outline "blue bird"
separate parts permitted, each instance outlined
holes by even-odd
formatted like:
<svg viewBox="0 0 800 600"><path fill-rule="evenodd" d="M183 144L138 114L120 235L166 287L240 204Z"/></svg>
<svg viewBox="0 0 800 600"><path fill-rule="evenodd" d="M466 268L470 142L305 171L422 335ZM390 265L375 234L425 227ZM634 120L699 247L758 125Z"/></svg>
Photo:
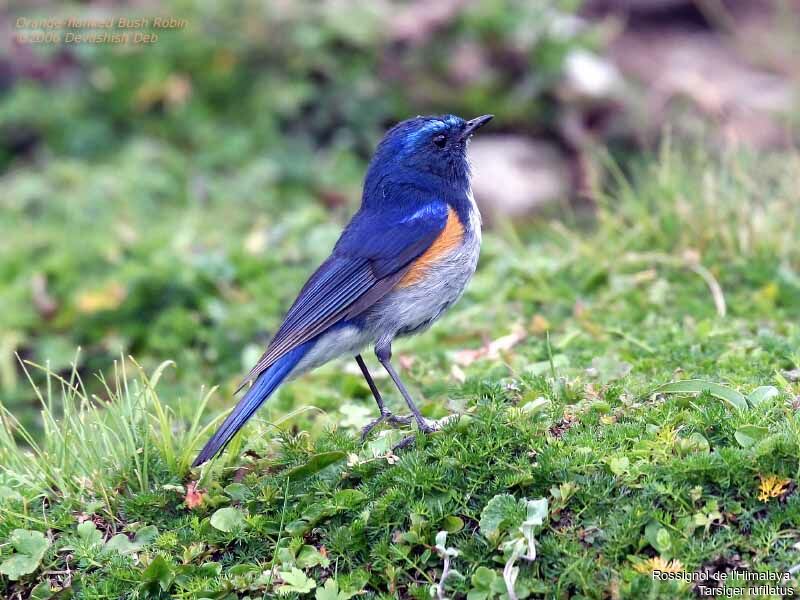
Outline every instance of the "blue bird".
<svg viewBox="0 0 800 600"><path fill-rule="evenodd" d="M481 242L481 219L471 191L470 168L465 152L472 134L494 117L488 114L468 121L453 115L420 116L401 122L388 131L377 148L366 175L360 207L342 233L331 254L305 284L265 352L237 391L253 383L192 464L197 466L216 456L281 383L343 355L354 356L376 401L380 415L363 430L362 437L380 423L410 424L412 417L397 417L388 410L360 354L369 344L405 400L421 433L430 433L436 427L422 416L391 362L393 339L424 331L461 297L476 268Z"/></svg>

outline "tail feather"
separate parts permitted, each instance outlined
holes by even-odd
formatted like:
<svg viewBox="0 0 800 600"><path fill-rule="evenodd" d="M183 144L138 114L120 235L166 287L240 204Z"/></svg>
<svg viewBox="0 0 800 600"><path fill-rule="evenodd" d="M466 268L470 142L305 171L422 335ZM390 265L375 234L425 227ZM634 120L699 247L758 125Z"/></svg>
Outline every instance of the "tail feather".
<svg viewBox="0 0 800 600"><path fill-rule="evenodd" d="M211 459L223 450L233 437L285 379L310 348L311 342L307 342L287 353L260 375L212 437L206 444L193 462L192 466L196 467Z"/></svg>

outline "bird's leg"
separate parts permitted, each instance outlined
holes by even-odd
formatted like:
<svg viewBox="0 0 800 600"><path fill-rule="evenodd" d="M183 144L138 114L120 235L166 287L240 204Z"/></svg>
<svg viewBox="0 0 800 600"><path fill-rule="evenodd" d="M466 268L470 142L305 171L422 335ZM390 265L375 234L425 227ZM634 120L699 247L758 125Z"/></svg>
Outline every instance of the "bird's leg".
<svg viewBox="0 0 800 600"><path fill-rule="evenodd" d="M423 417L390 361L392 353L391 350L391 342L379 342L375 348L375 352L378 359L389 374L406 402L414 417L420 430L424 433L429 433L436 431L436 427Z"/></svg>
<svg viewBox="0 0 800 600"><path fill-rule="evenodd" d="M382 397L361 355L355 355L355 359L373 395L381 415L369 423L362 429L361 440L364 441L372 430L381 423L385 421L393 427L401 426L410 424L411 420L411 416L394 416L385 406Z"/></svg>

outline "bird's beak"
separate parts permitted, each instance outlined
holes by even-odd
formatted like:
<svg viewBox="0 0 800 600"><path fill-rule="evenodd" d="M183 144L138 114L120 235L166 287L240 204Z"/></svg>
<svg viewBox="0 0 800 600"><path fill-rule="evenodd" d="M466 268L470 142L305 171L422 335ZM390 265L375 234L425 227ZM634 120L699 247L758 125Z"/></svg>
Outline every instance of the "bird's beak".
<svg viewBox="0 0 800 600"><path fill-rule="evenodd" d="M473 133L487 123L495 116L491 114L487 114L473 119L467 122L465 127L461 135L461 139L464 140L468 139Z"/></svg>

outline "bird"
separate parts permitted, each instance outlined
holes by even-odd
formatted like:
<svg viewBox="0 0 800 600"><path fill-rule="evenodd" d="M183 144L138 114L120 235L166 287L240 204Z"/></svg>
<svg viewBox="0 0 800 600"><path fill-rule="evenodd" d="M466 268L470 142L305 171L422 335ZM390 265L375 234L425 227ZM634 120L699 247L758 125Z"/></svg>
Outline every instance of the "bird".
<svg viewBox="0 0 800 600"><path fill-rule="evenodd" d="M394 339L423 332L462 296L477 267L481 243L481 217L471 189L471 166L467 157L467 146L472 135L494 117L490 114L467 120L452 114L436 116L418 116L400 122L387 131L377 147L366 171L360 207L345 227L330 255L306 282L265 351L235 392L247 391L199 453L192 466L199 466L218 455L264 402L283 383L341 356L353 356L377 404L379 415L362 430L362 441L381 422L393 426L411 425L413 417L419 431L425 434L437 430L437 424L424 418L391 362ZM406 416L394 415L387 407L361 354L369 345L405 401L411 414Z"/></svg>

